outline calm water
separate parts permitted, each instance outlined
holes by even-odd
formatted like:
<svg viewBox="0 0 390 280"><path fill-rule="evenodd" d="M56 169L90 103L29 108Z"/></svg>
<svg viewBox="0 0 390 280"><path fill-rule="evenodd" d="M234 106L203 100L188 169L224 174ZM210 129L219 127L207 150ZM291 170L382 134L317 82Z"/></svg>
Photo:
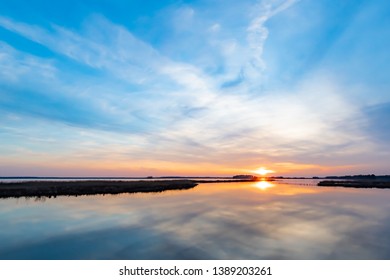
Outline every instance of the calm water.
<svg viewBox="0 0 390 280"><path fill-rule="evenodd" d="M21 199L0 199L0 259L390 259L390 190L336 188L305 186L311 181L288 181L288 183L276 182L202 184L191 190L175 191L153 194L135 194L71 197L60 197L42 200L21 198Z"/></svg>

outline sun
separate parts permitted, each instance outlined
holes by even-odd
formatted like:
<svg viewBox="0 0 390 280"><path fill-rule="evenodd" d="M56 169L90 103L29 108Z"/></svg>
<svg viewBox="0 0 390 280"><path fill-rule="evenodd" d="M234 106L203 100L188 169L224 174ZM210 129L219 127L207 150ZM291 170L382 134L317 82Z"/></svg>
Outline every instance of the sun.
<svg viewBox="0 0 390 280"><path fill-rule="evenodd" d="M270 173L274 173L276 171L266 169L265 167L261 167L253 171L255 172L255 173L259 175L264 176Z"/></svg>

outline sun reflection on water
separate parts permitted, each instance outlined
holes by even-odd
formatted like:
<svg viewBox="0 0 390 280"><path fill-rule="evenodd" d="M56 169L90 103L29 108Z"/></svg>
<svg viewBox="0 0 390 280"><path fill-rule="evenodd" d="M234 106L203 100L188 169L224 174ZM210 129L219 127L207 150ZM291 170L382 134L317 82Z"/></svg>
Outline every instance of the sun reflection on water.
<svg viewBox="0 0 390 280"><path fill-rule="evenodd" d="M255 183L255 187L260 188L258 189L264 190L274 187L274 186L275 185L270 182L263 180Z"/></svg>

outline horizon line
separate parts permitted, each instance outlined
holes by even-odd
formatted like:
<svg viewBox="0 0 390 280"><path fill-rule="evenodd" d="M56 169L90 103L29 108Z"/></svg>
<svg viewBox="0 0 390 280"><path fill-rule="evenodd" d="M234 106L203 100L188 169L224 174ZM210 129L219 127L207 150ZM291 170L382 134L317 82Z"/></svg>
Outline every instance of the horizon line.
<svg viewBox="0 0 390 280"><path fill-rule="evenodd" d="M360 176L369 177L367 176L383 177L390 176L390 175L386 174L377 175L372 173L370 174L361 174L329 175L325 175L321 176L315 175L309 176L291 175L285 176L281 175L275 176L265 176L250 174L238 174L227 176L191 176L173 175L155 176L149 175L151 176L0 176L0 179L41 179L39 178L48 179L87 179L91 178L104 179L147 179L170 178L230 178L234 176L242 175L249 176L253 176L261 178L304 178L313 179L317 178L338 177L349 177Z"/></svg>

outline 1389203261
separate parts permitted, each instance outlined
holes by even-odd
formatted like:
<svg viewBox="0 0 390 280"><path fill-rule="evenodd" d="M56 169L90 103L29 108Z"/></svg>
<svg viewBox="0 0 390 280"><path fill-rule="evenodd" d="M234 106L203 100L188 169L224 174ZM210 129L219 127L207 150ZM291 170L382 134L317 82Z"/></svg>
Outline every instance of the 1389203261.
<svg viewBox="0 0 390 280"><path fill-rule="evenodd" d="M237 267L213 267L213 275L248 275L267 276L272 276L271 267L251 267L239 266Z"/></svg>

